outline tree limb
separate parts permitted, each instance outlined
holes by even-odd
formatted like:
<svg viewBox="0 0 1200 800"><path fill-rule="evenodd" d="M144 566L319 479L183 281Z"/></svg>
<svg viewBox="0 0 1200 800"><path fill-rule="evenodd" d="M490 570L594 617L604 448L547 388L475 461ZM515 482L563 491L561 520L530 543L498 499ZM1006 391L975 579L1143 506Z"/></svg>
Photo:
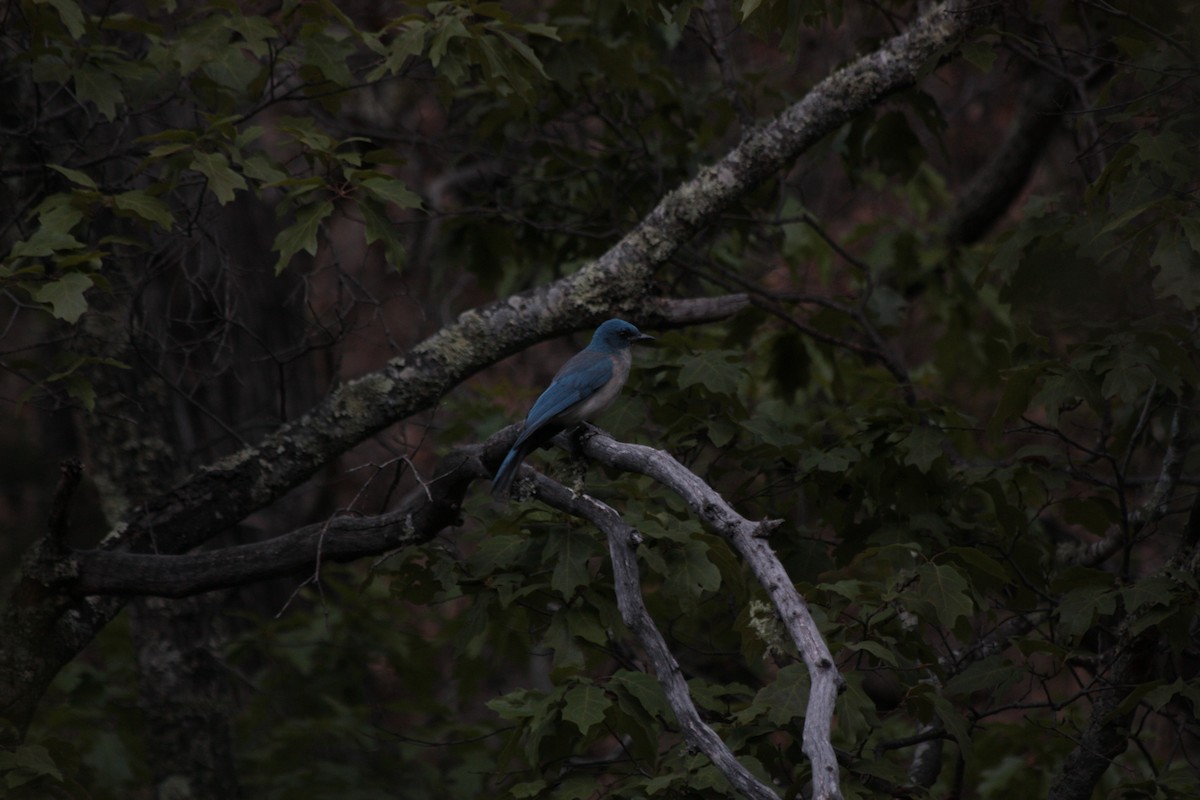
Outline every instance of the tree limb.
<svg viewBox="0 0 1200 800"><path fill-rule="evenodd" d="M654 668L656 676L689 744L704 753L741 794L754 800L778 800L778 795L743 766L711 727L703 721L692 700L680 667L642 600L640 575L635 552L641 537L613 508L584 494L575 493L541 474L527 469L524 475L533 477L534 496L552 506L572 515L588 520L605 534L610 550L617 603L623 621L638 638Z"/></svg>
<svg viewBox="0 0 1200 800"><path fill-rule="evenodd" d="M80 550L72 554L70 591L78 595L113 594L181 597L315 569L326 561L347 562L430 540L442 530L458 522L463 498L472 481L490 476L477 457L480 447L464 448L443 460L433 480L412 490L393 511L372 517L338 516L263 541L182 555L102 550Z"/></svg>
<svg viewBox="0 0 1200 800"><path fill-rule="evenodd" d="M946 225L946 242L955 247L969 246L982 239L1018 198L1039 160L1039 155L1047 146L1075 92L1074 84L1064 78L1036 72L1031 77L1016 119L1004 140L988 161L973 177L959 197Z"/></svg>
<svg viewBox="0 0 1200 800"><path fill-rule="evenodd" d="M706 526L725 539L744 558L772 601L784 625L801 655L810 674L810 692L803 734L803 749L813 765L814 799L841 798L836 755L832 746L831 728L837 695L844 685L831 654L806 604L767 542L768 534L780 525L779 521L753 522L739 515L720 495L668 453L645 446L618 442L604 433L585 438L582 444L583 453L603 463L649 476L675 491L692 509Z"/></svg>
<svg viewBox="0 0 1200 800"><path fill-rule="evenodd" d="M369 518L339 517L262 542L185 555L148 554L94 550L73 554L73 592L181 596L296 572L324 561L346 561L429 540L457 519L464 494L472 481L488 477L516 432L515 426L500 432L483 445L461 450L446 459L432 482L411 492L395 511ZM831 743L831 720L842 679L808 609L765 539L778 522L752 522L737 514L722 497L667 453L642 446L618 442L599 432L585 438L583 452L605 463L651 476L678 493L710 528L724 537L745 558L771 598L810 672L811 686L802 745L813 764L815 798L840 799L836 758ZM777 795L746 772L694 710L678 667L641 602L637 565L629 542L637 533L608 506L586 496L572 493L528 467L522 467L522 478L534 478L535 496L553 506L593 522L610 540L619 605L626 623L641 638L690 741L707 754L733 784L750 797L773 798Z"/></svg>

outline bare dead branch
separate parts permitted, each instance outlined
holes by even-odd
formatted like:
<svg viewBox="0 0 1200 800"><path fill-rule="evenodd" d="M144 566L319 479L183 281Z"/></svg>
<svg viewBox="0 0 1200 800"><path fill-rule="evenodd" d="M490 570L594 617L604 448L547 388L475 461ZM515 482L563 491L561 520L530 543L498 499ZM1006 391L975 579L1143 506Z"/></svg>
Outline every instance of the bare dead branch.
<svg viewBox="0 0 1200 800"><path fill-rule="evenodd" d="M812 762L814 798L841 798L836 757L831 740L831 728L836 698L844 683L827 646L807 606L768 543L768 534L780 525L779 521L752 522L739 515L717 492L666 452L645 446L619 442L600 432L584 439L581 446L585 454L603 463L649 476L676 492L692 509L706 526L725 539L744 558L772 601L782 621L803 659L810 675L810 693L803 734L803 750Z"/></svg>
<svg viewBox="0 0 1200 800"><path fill-rule="evenodd" d="M689 744L704 753L740 793L755 800L778 800L778 795L743 766L711 727L703 721L692 700L680 667L642 600L640 575L635 552L640 536L613 508L584 494L578 494L526 467L523 476L533 476L533 496L567 513L588 520L605 534L610 550L618 608L626 625L637 636L654 668L656 676Z"/></svg>

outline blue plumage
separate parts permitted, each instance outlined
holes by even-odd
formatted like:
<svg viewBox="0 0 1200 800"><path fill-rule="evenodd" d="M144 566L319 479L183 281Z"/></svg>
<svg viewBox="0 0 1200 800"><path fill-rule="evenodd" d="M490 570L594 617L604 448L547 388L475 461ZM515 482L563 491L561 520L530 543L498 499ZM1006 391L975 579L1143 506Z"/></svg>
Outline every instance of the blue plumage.
<svg viewBox="0 0 1200 800"><path fill-rule="evenodd" d="M493 494L507 493L524 458L559 433L597 415L614 401L627 379L632 360L631 345L636 342L654 339L621 319L610 319L598 327L589 345L565 363L529 411L522 431L494 476L492 483Z"/></svg>

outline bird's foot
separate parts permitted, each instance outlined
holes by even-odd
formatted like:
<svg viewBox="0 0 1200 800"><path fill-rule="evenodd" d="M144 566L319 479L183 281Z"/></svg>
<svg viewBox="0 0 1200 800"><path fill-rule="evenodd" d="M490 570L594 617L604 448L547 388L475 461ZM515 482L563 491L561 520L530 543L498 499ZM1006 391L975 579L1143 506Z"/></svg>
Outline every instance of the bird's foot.
<svg viewBox="0 0 1200 800"><path fill-rule="evenodd" d="M588 422L584 421L579 424L576 429L576 436L580 441L584 441L597 435L604 433L602 429Z"/></svg>
<svg viewBox="0 0 1200 800"><path fill-rule="evenodd" d="M585 484L587 471L587 461L581 457L573 457L568 461L569 479L567 485L571 492L574 500L583 493Z"/></svg>

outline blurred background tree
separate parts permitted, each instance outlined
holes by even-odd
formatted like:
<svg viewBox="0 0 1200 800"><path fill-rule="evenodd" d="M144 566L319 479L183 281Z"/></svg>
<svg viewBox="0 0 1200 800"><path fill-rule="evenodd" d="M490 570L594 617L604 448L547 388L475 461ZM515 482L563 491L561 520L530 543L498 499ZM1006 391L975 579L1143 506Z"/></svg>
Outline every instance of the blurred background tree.
<svg viewBox="0 0 1200 800"><path fill-rule="evenodd" d="M618 614L602 536L537 502L493 502L454 453L495 463L494 432L518 420L555 368L607 316L623 315L661 336L602 425L618 438L666 448L749 518L785 520L770 540L816 615L846 681L834 727L846 796L1195 797L1200 456L1195 453L1200 241L1196 3L1060 1L1022 4L951 2L945 19L907 2L422 3L13 0L0 8L0 292L2 589L0 644L0 787L20 797L736 797L706 758L690 750ZM646 600L681 663L695 702L745 766L785 797L801 796L810 774L799 745L808 678L743 564L669 492L648 478L591 467L583 484L641 532ZM769 145L778 130L795 134L763 171L718 194L707 165ZM202 581L169 554L251 552L240 573L220 559ZM924 54L919 63L853 72L878 47ZM231 551L305 533L319 551ZM530 461L571 483L576 470L555 450ZM392 520L389 514L428 492L429 514ZM359 546L349 530L379 520L391 531ZM934 47L943 20L962 29Z"/></svg>

